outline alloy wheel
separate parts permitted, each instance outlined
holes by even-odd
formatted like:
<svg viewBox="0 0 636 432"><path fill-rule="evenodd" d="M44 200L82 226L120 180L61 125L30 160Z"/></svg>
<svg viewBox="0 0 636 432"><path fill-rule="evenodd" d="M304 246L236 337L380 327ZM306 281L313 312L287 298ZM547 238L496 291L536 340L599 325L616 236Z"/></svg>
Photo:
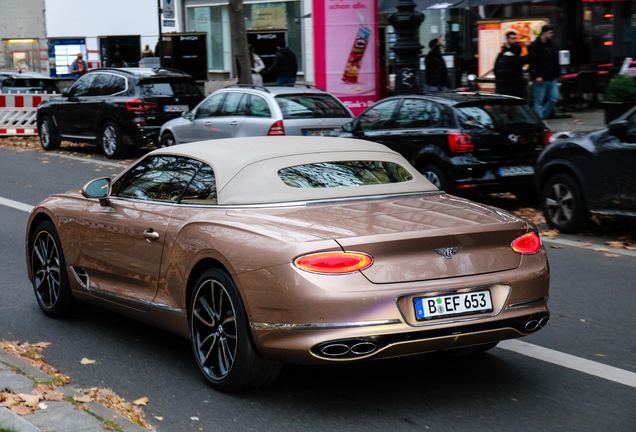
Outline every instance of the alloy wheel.
<svg viewBox="0 0 636 432"><path fill-rule="evenodd" d="M208 377L214 381L222 380L230 373L236 358L238 338L237 334L236 313L226 287L217 280L212 278L203 281L197 291L192 307L192 334L196 356L201 368Z"/></svg>
<svg viewBox="0 0 636 432"><path fill-rule="evenodd" d="M428 180L435 186L439 189L441 189L441 182L437 174L431 171L426 171L424 175L425 175L426 179Z"/></svg>
<svg viewBox="0 0 636 432"><path fill-rule="evenodd" d="M54 240L50 234L46 231L41 231L37 236L34 242L32 257L32 264L33 270L35 291L41 305L47 309L53 308L56 304L60 296L61 282L60 256Z"/></svg>
<svg viewBox="0 0 636 432"><path fill-rule="evenodd" d="M44 148L48 148L50 143L50 128L48 119L44 119L46 120L43 120L40 126L40 136L42 145Z"/></svg>
<svg viewBox="0 0 636 432"><path fill-rule="evenodd" d="M116 150L117 144L117 133L114 126L111 123L104 128L103 133L103 137L102 139L104 152L108 155L114 154Z"/></svg>
<svg viewBox="0 0 636 432"><path fill-rule="evenodd" d="M555 183L552 186L547 195L545 203L548 216L551 220L558 224L564 224L570 221L573 217L575 202L574 197L572 192L567 185L560 183Z"/></svg>

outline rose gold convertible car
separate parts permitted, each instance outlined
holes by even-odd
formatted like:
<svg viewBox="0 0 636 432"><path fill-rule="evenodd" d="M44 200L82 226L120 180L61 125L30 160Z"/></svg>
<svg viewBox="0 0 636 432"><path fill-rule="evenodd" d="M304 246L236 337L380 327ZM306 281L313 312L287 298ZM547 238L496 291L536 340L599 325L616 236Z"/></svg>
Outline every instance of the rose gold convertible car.
<svg viewBox="0 0 636 432"><path fill-rule="evenodd" d="M198 366L215 389L233 390L265 385L275 379L283 362L312 364L377 359L450 349L463 354L487 351L503 339L518 338L538 330L548 322L549 267L535 225L510 213L439 192L398 154L381 145L352 139L308 137L266 137L209 141L171 147L150 152L111 182L107 177L89 182L83 189L49 197L32 211L27 230L27 262L37 301L46 315L59 316L72 311L78 301L106 307L190 338Z"/></svg>

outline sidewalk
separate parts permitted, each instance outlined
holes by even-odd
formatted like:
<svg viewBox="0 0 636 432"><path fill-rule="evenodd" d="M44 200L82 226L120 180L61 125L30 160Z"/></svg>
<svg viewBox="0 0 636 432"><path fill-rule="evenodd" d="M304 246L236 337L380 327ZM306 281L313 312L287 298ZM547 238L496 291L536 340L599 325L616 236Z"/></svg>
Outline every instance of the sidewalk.
<svg viewBox="0 0 636 432"><path fill-rule="evenodd" d="M28 415L21 416L0 404L0 431L23 432L42 432L46 431L63 432L103 432L109 430L124 432L147 432L147 430L118 413L96 402L81 404L71 402L74 396L80 397L85 395L69 386L58 386L55 390L64 393L64 401L40 401L41 408ZM31 395L34 388L44 382L50 382L52 377L0 348L0 392L9 393ZM76 405L86 405L88 409L77 409Z"/></svg>
<svg viewBox="0 0 636 432"><path fill-rule="evenodd" d="M566 115L571 115L571 118L561 118L545 120L553 134L553 135L559 132L581 132L601 129L605 127L604 118L604 113L603 109L589 109L581 111L568 111Z"/></svg>

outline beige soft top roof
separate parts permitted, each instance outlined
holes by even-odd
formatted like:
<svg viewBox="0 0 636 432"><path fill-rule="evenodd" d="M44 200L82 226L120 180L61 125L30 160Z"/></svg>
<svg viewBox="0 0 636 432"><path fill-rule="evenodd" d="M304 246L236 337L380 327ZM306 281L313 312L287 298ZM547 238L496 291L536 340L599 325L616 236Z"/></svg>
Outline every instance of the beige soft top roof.
<svg viewBox="0 0 636 432"><path fill-rule="evenodd" d="M255 137L212 140L174 146L155 150L151 154L170 154L194 158L209 164L215 171L218 199L218 204L251 204L272 203L373 195L433 191L438 190L409 164L402 156L383 145L361 140L343 138L282 136L284 137ZM278 175L278 171L283 168L311 163L349 161L353 160L394 162L404 167L414 176L412 181L391 184L328 188L296 188L286 185Z"/></svg>

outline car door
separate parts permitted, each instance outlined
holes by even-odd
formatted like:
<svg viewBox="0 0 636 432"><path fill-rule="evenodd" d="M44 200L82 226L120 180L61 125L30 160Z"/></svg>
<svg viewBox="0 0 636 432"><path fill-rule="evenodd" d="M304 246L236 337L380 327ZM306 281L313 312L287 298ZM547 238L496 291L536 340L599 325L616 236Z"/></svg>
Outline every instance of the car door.
<svg viewBox="0 0 636 432"><path fill-rule="evenodd" d="M180 143L185 143L204 140L220 138L220 134L212 127L212 122L227 93L221 92L210 96L198 105L194 111L192 120L183 121L178 125L173 128L176 140Z"/></svg>
<svg viewBox="0 0 636 432"><path fill-rule="evenodd" d="M188 184L201 166L200 162L188 158L168 155L148 156L113 185L113 193L108 204L103 206L98 200L90 200L85 207L79 224L81 228L79 247L81 251L79 265L88 277L91 294L140 309L148 309L148 303L153 301L157 292L159 274L165 239L172 211Z"/></svg>
<svg viewBox="0 0 636 432"><path fill-rule="evenodd" d="M246 115L245 102L247 99L247 94L240 92L228 92L226 97L217 113L217 115L209 120L208 128L214 132L220 138L231 138L236 136L242 125L245 120Z"/></svg>
<svg viewBox="0 0 636 432"><path fill-rule="evenodd" d="M246 136L267 136L274 122L272 116L272 109L265 98L254 94L247 94L244 98L247 116L235 136L245 137Z"/></svg>
<svg viewBox="0 0 636 432"><path fill-rule="evenodd" d="M78 116L82 110L82 99L86 96L90 90L91 85L96 76L95 74L87 74L79 79L69 90L67 96L55 101L55 104L51 111L52 116L60 134L63 136L81 136L79 127Z"/></svg>
<svg viewBox="0 0 636 432"><path fill-rule="evenodd" d="M388 138L391 133L392 121L394 113L399 103L400 99L393 99L380 102L368 109L359 116L355 122L352 133L358 138L366 139L378 143L385 144Z"/></svg>

